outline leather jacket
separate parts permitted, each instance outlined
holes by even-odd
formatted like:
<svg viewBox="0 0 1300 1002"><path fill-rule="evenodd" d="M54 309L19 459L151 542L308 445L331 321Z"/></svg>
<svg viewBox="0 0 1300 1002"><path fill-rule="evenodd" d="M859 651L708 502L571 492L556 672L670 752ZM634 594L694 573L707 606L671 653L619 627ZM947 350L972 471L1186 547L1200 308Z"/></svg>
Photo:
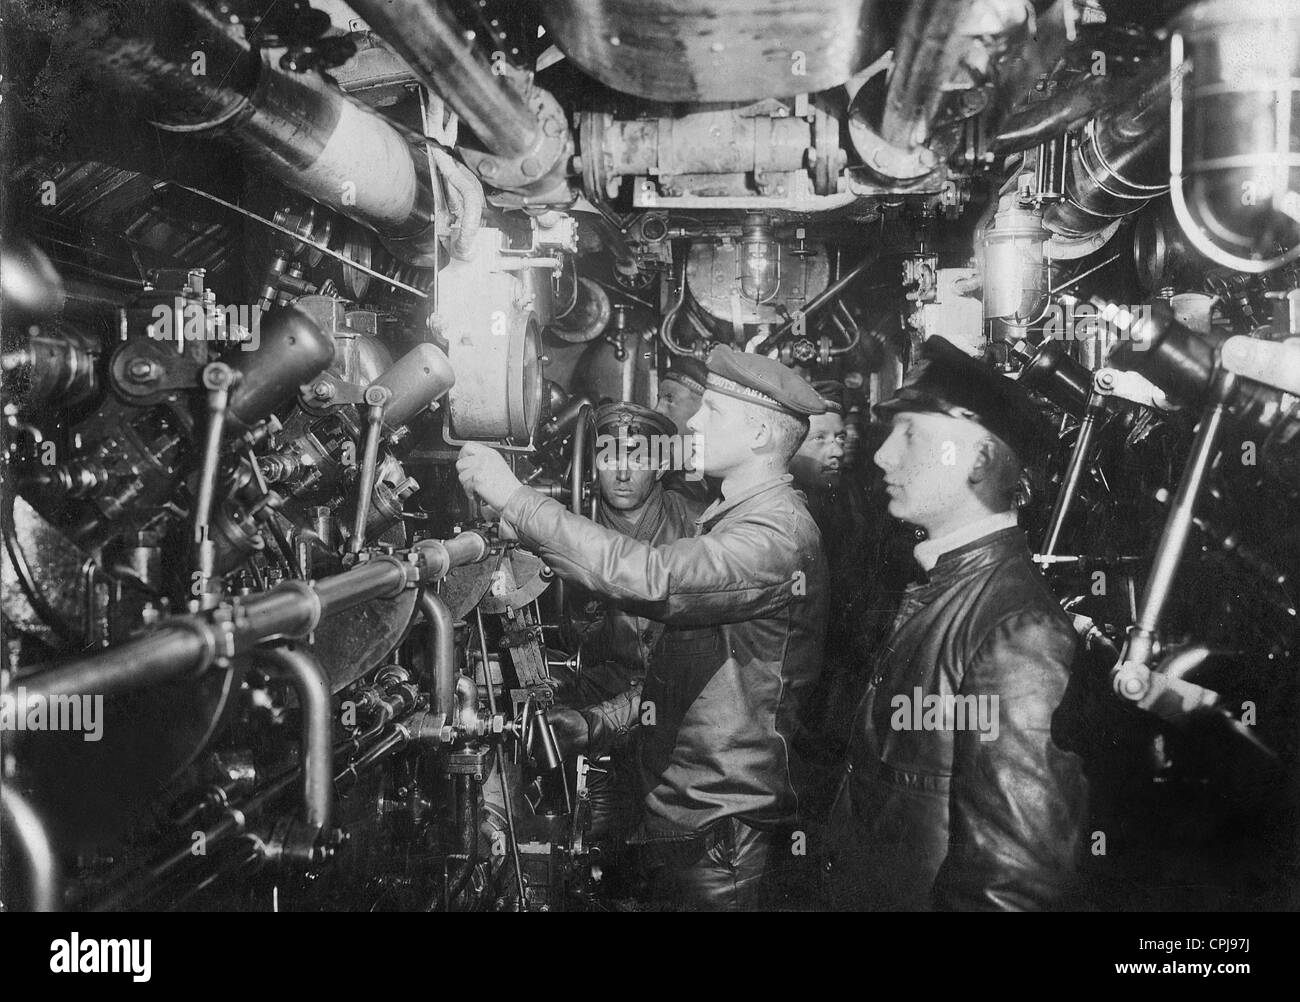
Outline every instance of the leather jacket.
<svg viewBox="0 0 1300 1002"><path fill-rule="evenodd" d="M614 696L643 678L650 655L664 628L662 624L628 610L620 604L593 595L585 610L593 620L580 634L584 661L589 667L602 663L603 675L610 682L602 696ZM596 523L653 546L662 545L692 534L692 527L706 505L657 486L636 526L626 526L619 516L623 513L608 511L603 503L597 511ZM615 678L621 679L621 684L612 685Z"/></svg>
<svg viewBox="0 0 1300 1002"><path fill-rule="evenodd" d="M855 720L845 779L833 819L836 847L832 892L843 907L894 910L1035 910L1051 906L1066 895L1086 816L1087 786L1079 757L1061 749L1053 738L1053 717L1065 693L1078 645L1070 624L1033 564L1021 530L1012 526L940 555L926 582L908 588L892 634L879 653ZM943 704L930 697L964 697L965 725L954 700L946 719L925 714Z"/></svg>
<svg viewBox="0 0 1300 1002"><path fill-rule="evenodd" d="M826 621L827 580L819 533L787 474L710 506L695 523L691 537L653 548L568 513L561 504L523 487L513 493L501 512L526 546L544 559L555 572L667 626L653 652L638 707L638 770L644 792L642 823L633 841L689 839L724 818L736 817L758 827L774 827L796 818L799 803L791 775L790 742L801 699L820 671ZM630 708L635 698L618 701Z"/></svg>

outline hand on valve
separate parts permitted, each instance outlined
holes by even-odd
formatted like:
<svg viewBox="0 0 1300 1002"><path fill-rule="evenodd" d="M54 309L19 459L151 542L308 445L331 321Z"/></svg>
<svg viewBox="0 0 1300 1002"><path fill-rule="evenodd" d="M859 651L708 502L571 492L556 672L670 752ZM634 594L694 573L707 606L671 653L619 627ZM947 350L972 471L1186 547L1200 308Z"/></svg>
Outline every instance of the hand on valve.
<svg viewBox="0 0 1300 1002"><path fill-rule="evenodd" d="M487 445L476 443L469 443L462 447L456 465L460 481L468 495L476 495L486 504L500 511L508 499L521 484L499 452Z"/></svg>

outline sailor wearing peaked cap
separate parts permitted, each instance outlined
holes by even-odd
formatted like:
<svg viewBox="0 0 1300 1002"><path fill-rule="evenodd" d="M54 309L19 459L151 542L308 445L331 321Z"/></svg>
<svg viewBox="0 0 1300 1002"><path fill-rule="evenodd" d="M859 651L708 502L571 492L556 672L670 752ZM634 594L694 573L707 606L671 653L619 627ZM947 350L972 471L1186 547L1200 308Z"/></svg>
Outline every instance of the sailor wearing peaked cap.
<svg viewBox="0 0 1300 1002"><path fill-rule="evenodd" d="M980 425L1012 449L1022 464L1034 462L1051 440L1051 430L1023 386L967 354L940 336L933 336L923 344L921 361L915 365L894 397L875 406L874 412L885 421L899 412L935 413L968 420Z"/></svg>
<svg viewBox="0 0 1300 1002"><path fill-rule="evenodd" d="M707 370L704 364L692 356L675 356L669 363L669 367L661 378L660 383L673 382L678 382L697 395L701 395L704 391L707 377Z"/></svg>
<svg viewBox="0 0 1300 1002"><path fill-rule="evenodd" d="M473 444L464 447L457 465L462 481L514 526L522 545L543 558L556 574L617 602L630 612L665 624L640 692L599 713L583 713L571 750L579 750L584 732L590 755L617 734L636 729L638 784L644 792L640 824L629 840L641 844L653 899L666 907L743 910L761 906L761 891L800 817L793 740L800 704L821 670L827 611L827 576L820 535L787 470L812 415L825 412L825 405L812 386L776 361L719 347L711 353L702 405L686 426L703 444L700 472L722 478L722 497L699 516L689 537L664 545L647 545L573 515L557 502L519 484L495 451ZM654 726L641 726L641 705L652 705Z"/></svg>
<svg viewBox="0 0 1300 1002"><path fill-rule="evenodd" d="M595 423L598 434L614 434L633 436L676 435L678 430L674 422L668 416L632 402L611 402L599 406L595 413Z"/></svg>
<svg viewBox="0 0 1300 1002"><path fill-rule="evenodd" d="M873 458L883 472L891 515L924 528L930 537L913 550L926 579L908 589L890 638L881 645L858 709L831 841L838 849L832 885L839 904L854 909L1042 910L1066 900L1087 815L1087 783L1079 757L1058 743L1057 717L1078 651L1074 629L1034 565L1014 507L1015 483L1043 440L1043 422L1022 387L934 336L898 394L876 408L890 420L890 433ZM899 707L945 705L954 699L989 709L983 722L917 728L902 719Z"/></svg>

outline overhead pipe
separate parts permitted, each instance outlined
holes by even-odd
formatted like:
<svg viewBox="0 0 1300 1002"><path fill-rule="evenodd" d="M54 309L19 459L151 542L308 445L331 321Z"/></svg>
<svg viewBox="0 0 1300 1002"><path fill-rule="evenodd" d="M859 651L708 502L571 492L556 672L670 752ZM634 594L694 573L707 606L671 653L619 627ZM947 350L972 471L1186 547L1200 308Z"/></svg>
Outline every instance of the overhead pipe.
<svg viewBox="0 0 1300 1002"><path fill-rule="evenodd" d="M324 619L375 599L393 598L412 586L437 580L454 567L483 560L488 554L488 542L477 533L466 532L449 541L425 540L411 550L412 560L381 554L345 572L312 582L288 581L267 592L241 601L229 613L222 610L168 619L149 634L86 657L78 658L21 679L30 698L91 694L112 695L141 689L203 672L218 658L237 658L270 639L306 637Z"/></svg>
<svg viewBox="0 0 1300 1002"><path fill-rule="evenodd" d="M973 0L920 0L910 5L896 45L881 126L881 137L896 147L908 149L923 145L930 139L932 127L947 93L942 87L954 74L971 40L962 31Z"/></svg>
<svg viewBox="0 0 1300 1002"><path fill-rule="evenodd" d="M279 182L376 231L395 254L419 266L436 262L435 194L426 157L412 148L403 135L380 115L354 102L317 72L285 73L264 53L255 50L197 0L171 0L157 13L181 15L192 28L181 42L167 43L153 37L122 37L82 25L78 39L87 62L123 90L155 109L153 124L168 132L217 137L230 141ZM201 38L207 73L192 73L194 40Z"/></svg>
<svg viewBox="0 0 1300 1002"><path fill-rule="evenodd" d="M259 652L259 660L271 668L274 675L289 681L297 697L301 716L300 754L302 780L303 822L318 831L325 832L331 827L333 807L333 764L331 690L329 677L317 658L304 649L291 646L263 647Z"/></svg>
<svg viewBox="0 0 1300 1002"><path fill-rule="evenodd" d="M1170 79L1163 67L1157 67L1144 77L1136 100L1104 111L1086 125L1071 155L1065 199L1045 209L1043 222L1054 232L1068 237L1088 236L1145 207L1150 200L1169 190L1169 171L1165 159L1170 127Z"/></svg>
<svg viewBox="0 0 1300 1002"><path fill-rule="evenodd" d="M564 176L573 144L564 112L552 95L527 80L517 88L511 80L515 73L498 73L481 62L444 3L427 0L352 0L351 7L402 59L421 82L441 96L481 142L486 152L463 150L467 164L485 181L502 190L525 194L554 195L565 188Z"/></svg>

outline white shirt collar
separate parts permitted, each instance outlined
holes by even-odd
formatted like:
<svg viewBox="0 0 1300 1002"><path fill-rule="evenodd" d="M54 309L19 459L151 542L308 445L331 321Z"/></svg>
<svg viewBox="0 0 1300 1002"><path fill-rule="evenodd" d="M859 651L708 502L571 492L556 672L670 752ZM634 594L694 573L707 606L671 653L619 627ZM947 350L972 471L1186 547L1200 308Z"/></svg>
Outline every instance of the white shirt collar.
<svg viewBox="0 0 1300 1002"><path fill-rule="evenodd" d="M927 573L933 569L942 555L965 544L1002 530L1018 526L1018 513L1014 510L991 514L939 538L922 541L914 547L914 557Z"/></svg>

